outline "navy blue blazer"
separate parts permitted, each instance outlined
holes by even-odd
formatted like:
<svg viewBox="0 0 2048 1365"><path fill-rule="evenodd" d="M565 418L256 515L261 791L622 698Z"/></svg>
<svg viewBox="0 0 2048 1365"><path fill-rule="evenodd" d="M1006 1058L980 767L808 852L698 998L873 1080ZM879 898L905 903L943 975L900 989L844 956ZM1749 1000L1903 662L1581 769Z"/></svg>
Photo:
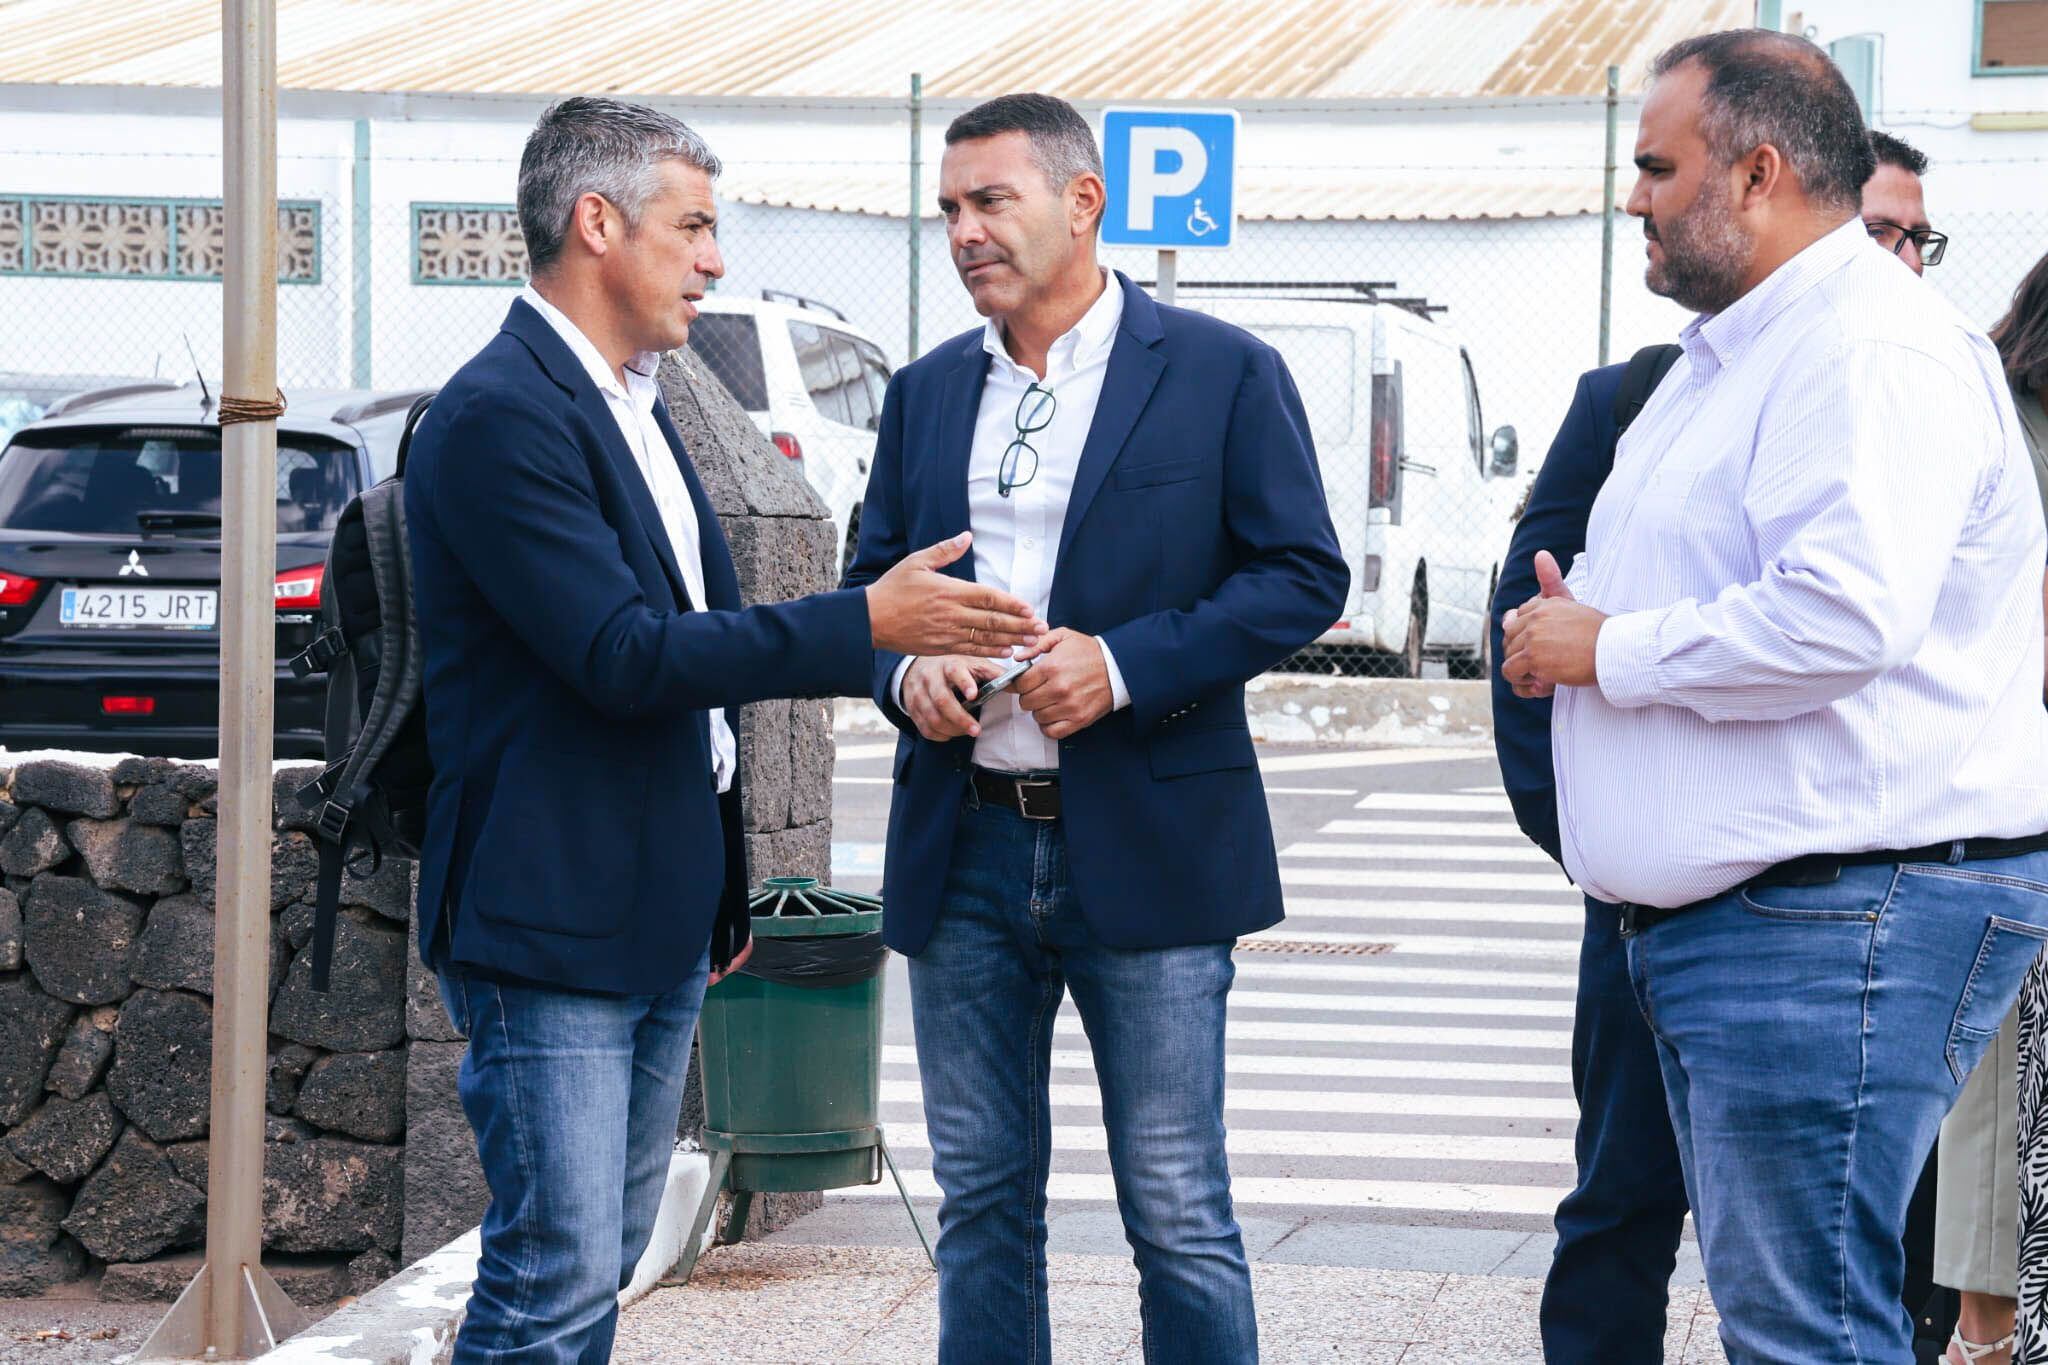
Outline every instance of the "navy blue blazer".
<svg viewBox="0 0 2048 1365"><path fill-rule="evenodd" d="M697 512L707 602L691 603L650 492L599 389L557 333L525 301L515 301L499 334L449 381L419 425L409 459L405 497L434 778L419 874L418 935L429 966L455 963L567 988L641 994L674 989L710 946L715 966L728 962L747 940L746 871L738 780L722 799L713 786L708 710L771 697L865 694L873 655L864 594L848 590L744 610L725 537L664 407L656 410Z"/></svg>
<svg viewBox="0 0 2048 1365"><path fill-rule="evenodd" d="M1230 939L1280 921L1283 907L1270 821L1244 708L1244 684L1325 632L1341 613L1350 580L1331 523L1304 409L1280 355L1244 331L1201 314L1158 305L1118 272L1124 309L1064 520L1047 619L1107 641L1132 702L1060 744L1063 814L1072 883L1092 933L1111 946L1145 949ZM967 466L988 358L979 328L943 343L895 376L886 394L851 584L870 582L914 549L969 529ZM924 947L938 914L975 741L926 742L892 701L889 682L902 656L877 650L872 691L903 736L898 745L885 871L885 935L890 946L913 955ZM971 578L971 553L947 571Z"/></svg>
<svg viewBox="0 0 2048 1365"><path fill-rule="evenodd" d="M1492 658L1503 659L1501 617L1538 592L1533 560L1539 550L1550 550L1565 571L1583 550L1591 508L1612 467L1616 434L1613 405L1627 366L1625 361L1582 374L1571 405L1535 480L1526 509L1516 525L1491 606ZM1496 666L1491 681L1496 753L1519 828L1554 858L1562 863L1550 735L1551 700L1517 698Z"/></svg>

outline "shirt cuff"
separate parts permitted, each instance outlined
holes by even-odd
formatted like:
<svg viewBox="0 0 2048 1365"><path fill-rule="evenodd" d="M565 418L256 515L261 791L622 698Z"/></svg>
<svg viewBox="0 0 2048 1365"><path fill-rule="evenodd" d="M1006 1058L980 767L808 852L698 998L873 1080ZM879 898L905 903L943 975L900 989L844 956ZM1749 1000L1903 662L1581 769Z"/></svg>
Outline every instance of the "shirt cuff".
<svg viewBox="0 0 2048 1365"><path fill-rule="evenodd" d="M1131 704L1131 698L1111 649L1105 641L1097 636L1096 642L1100 650L1112 692L1114 710L1127 709Z"/></svg>
<svg viewBox="0 0 2048 1365"><path fill-rule="evenodd" d="M909 668L916 660L916 656L908 656L901 661L893 674L890 685L890 696L898 711L905 711L903 700L903 684Z"/></svg>
<svg viewBox="0 0 2048 1365"><path fill-rule="evenodd" d="M1643 707L1660 699L1656 670L1659 632L1668 612L1662 609L1609 616L1602 624L1596 637L1596 684L1604 699L1613 706L1625 708Z"/></svg>

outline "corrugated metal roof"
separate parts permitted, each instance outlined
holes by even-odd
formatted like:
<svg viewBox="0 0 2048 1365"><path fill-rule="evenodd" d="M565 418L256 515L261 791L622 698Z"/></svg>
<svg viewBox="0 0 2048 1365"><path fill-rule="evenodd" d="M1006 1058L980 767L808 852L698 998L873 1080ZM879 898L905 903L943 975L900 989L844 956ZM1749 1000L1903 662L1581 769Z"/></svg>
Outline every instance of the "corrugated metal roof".
<svg viewBox="0 0 2048 1365"><path fill-rule="evenodd" d="M1600 212L1602 181L1600 170L1482 168L1423 170L1288 168L1240 169L1241 218L1250 221L1434 221L1557 217ZM903 218L908 187L902 169L864 173L840 167L742 166L730 168L717 185L720 197L746 204L834 211ZM922 217L936 216L928 191Z"/></svg>
<svg viewBox="0 0 2048 1365"><path fill-rule="evenodd" d="M500 94L587 92L800 99L899 98L916 69L935 98L975 98L1027 87L1078 100L1284 101L1600 95L1609 63L1621 66L1625 90L1638 86L1650 56L1677 37L1750 22L1752 0L1120 0L1116 3L1030 4L1012 0L702 0L686 9L636 0L278 0L279 75L287 89ZM0 0L0 83L210 86L220 81L219 3L210 0Z"/></svg>

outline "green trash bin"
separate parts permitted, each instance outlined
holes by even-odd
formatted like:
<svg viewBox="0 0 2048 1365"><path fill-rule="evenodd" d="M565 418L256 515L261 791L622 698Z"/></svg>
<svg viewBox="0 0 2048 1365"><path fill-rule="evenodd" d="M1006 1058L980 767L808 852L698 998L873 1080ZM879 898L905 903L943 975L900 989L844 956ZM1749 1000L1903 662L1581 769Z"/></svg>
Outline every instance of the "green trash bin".
<svg viewBox="0 0 2048 1365"><path fill-rule="evenodd" d="M734 1195L724 1240L738 1240L755 1193L826 1190L878 1183L885 1167L895 1177L879 1119L885 948L881 946L882 902L873 897L823 887L814 877L770 877L750 895L753 957L707 991L698 1028L705 1107L704 1147L713 1157L712 1176L680 1273L686 1279L720 1188Z"/></svg>

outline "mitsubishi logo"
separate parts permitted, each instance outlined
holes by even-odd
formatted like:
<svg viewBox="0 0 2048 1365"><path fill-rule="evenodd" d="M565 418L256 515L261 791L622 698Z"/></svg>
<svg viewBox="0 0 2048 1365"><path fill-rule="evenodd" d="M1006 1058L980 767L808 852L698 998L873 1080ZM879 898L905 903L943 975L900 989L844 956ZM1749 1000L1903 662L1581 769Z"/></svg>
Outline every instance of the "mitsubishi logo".
<svg viewBox="0 0 2048 1365"><path fill-rule="evenodd" d="M149 572L145 565L140 561L139 552L131 549L126 563L119 568L118 575L124 577L132 575L145 577L149 576Z"/></svg>

